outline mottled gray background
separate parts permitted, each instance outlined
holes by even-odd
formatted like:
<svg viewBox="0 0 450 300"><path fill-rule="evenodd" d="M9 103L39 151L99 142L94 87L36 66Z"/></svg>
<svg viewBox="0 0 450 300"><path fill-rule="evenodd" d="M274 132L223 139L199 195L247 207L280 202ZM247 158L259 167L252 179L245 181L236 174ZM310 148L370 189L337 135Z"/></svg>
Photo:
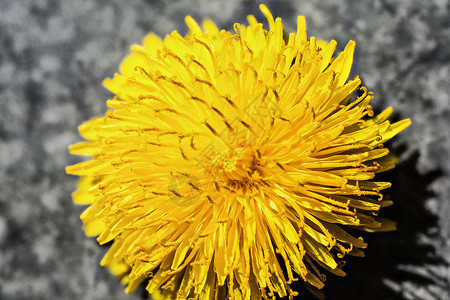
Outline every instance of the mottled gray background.
<svg viewBox="0 0 450 300"><path fill-rule="evenodd" d="M105 250L83 234L78 216L82 209L72 204L70 195L75 187L76 178L64 174L64 166L77 162L79 158L70 156L66 149L68 145L80 140L75 127L83 121L105 111L105 100L111 95L100 85L104 77L112 75L131 44L139 42L146 32L153 31L163 36L175 29L185 32L184 17L188 13L199 19L208 15L221 27L230 29L234 21L245 22L245 16L252 12L261 20L257 2L240 0L150 1L124 1L40 0L32 1L0 0L0 299L143 299L143 290L128 297L115 278L98 265ZM386 177L395 183L388 196L395 199L397 205L385 210L385 214L399 222L399 231L365 236L370 245L365 259L348 258L346 270L350 276L342 279L328 276L326 291L329 299L449 299L450 225L450 99L450 2L446 0L366 0L299 0L295 1L266 1L274 14L281 16L288 29L296 27L296 15L306 15L309 33L325 39L335 38L342 48L351 38L357 41L357 61L354 71L376 95L373 105L377 111L392 104L398 119L410 117L414 124L391 144L402 160L399 168ZM311 299L304 291L299 299Z"/></svg>

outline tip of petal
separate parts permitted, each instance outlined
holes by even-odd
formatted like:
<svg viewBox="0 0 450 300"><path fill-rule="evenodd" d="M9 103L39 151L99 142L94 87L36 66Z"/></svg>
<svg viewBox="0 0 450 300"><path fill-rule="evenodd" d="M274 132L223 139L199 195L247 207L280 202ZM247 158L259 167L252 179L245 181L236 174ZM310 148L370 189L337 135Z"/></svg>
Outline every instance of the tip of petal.
<svg viewBox="0 0 450 300"><path fill-rule="evenodd" d="M260 4L259 8L266 18L269 24L270 29L273 29L274 27L274 20L273 16L270 11L265 4Z"/></svg>
<svg viewBox="0 0 450 300"><path fill-rule="evenodd" d="M306 42L307 38L306 25L306 20L304 16L298 16L297 25L297 41L301 43L302 42Z"/></svg>
<svg viewBox="0 0 450 300"><path fill-rule="evenodd" d="M195 34L201 34L202 32L201 28L198 24L192 17L188 15L188 16L185 17L185 22L189 28L192 33Z"/></svg>

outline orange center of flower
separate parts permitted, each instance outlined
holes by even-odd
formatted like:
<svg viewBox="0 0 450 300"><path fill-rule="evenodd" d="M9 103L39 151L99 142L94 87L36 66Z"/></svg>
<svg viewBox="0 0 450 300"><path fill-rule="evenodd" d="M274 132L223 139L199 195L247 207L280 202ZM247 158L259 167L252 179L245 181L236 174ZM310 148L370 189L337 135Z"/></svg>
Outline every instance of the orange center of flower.
<svg viewBox="0 0 450 300"><path fill-rule="evenodd" d="M256 151L243 145L237 145L237 147L230 146L228 149L213 151L209 157L209 165L205 170L211 179L217 184L229 189L234 192L241 192L245 193L255 186L251 177L258 176L259 173L257 169L258 162L257 155L258 151Z"/></svg>

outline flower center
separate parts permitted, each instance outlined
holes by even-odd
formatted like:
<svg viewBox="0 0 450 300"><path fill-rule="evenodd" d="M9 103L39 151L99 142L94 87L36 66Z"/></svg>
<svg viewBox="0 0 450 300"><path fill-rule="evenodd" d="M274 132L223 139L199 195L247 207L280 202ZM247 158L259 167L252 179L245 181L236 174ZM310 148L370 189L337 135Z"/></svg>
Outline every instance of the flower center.
<svg viewBox="0 0 450 300"><path fill-rule="evenodd" d="M214 177L214 181L219 183L226 188L232 191L246 193L252 190L256 186L255 179L258 179L260 174L258 166L258 158L257 151L249 147L236 147L235 149L230 149L225 153L217 153L210 158L213 166L211 169L211 173Z"/></svg>

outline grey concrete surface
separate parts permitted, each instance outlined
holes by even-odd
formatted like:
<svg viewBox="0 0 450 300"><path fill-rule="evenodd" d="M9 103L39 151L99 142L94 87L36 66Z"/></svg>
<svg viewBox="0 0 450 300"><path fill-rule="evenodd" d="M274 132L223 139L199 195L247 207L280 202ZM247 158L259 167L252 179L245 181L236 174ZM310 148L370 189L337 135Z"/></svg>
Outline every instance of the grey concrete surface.
<svg viewBox="0 0 450 300"><path fill-rule="evenodd" d="M68 154L67 145L81 140L75 129L81 122L106 111L105 101L110 95L101 85L102 80L114 73L131 44L138 43L149 30L163 36L176 29L185 32L184 17L188 13L196 18L211 17L220 27L230 29L235 21L244 22L247 14L252 13L262 20L257 1L231 0L155 1L9 0L1 0L0 5L0 299L143 299L143 289L130 296L124 295L124 289L109 272L98 265L105 247L99 247L94 239L84 237L79 218L82 209L72 204L70 194L75 189L76 177L64 175L64 167L80 160ZM357 55L354 71L376 95L373 104L375 111L393 105L397 119L411 117L413 124L390 145L399 153L401 165L387 177L395 183L389 194L397 204L385 211L388 216L398 221L399 231L368 236L369 248L364 259L349 259L346 268L348 276L342 279L328 275L325 292L329 299L450 299L450 4L449 0L374 0L368 1L346 0L298 0L294 1L265 1L274 14L282 17L288 29L296 27L296 15L306 16L309 34L326 39L336 39L342 48L351 39L357 41ZM302 289L299 299L311 299L310 295Z"/></svg>

